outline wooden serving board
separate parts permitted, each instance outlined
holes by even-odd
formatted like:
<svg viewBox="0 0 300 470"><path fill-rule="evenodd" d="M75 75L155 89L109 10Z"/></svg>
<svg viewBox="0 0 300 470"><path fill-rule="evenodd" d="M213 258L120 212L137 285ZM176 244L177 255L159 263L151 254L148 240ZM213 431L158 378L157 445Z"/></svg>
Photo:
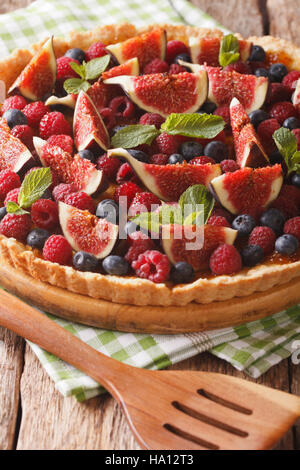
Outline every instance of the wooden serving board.
<svg viewBox="0 0 300 470"><path fill-rule="evenodd" d="M114 303L77 294L39 281L7 265L0 265L0 284L8 290L16 294L25 300L43 309L60 317L77 322L106 329L130 332L161 334L175 334L202 331L228 327L260 319L268 316L293 305L300 301L300 277L277 288L273 288L263 293L257 293L246 297L236 298L226 301L214 302L206 305L191 303L186 306L170 306L166 307L154 306L138 306Z"/></svg>

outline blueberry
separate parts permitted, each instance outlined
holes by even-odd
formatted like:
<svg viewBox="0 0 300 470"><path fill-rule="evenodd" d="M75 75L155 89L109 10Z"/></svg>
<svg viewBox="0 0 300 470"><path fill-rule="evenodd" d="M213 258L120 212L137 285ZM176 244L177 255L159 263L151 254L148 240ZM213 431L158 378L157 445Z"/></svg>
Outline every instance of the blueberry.
<svg viewBox="0 0 300 470"><path fill-rule="evenodd" d="M27 117L20 110L16 109L9 109L3 114L3 118L5 118L11 130L14 126L19 125L27 125Z"/></svg>
<svg viewBox="0 0 300 470"><path fill-rule="evenodd" d="M269 73L267 69L263 68L258 68L257 70L256 68L254 75L258 77L265 77L269 78Z"/></svg>
<svg viewBox="0 0 300 470"><path fill-rule="evenodd" d="M191 62L191 58L188 54L184 53L177 55L174 60L174 63L179 64L179 60L182 61L191 63L189 62Z"/></svg>
<svg viewBox="0 0 300 470"><path fill-rule="evenodd" d="M300 127L300 120L298 118L294 117L288 117L283 123L283 127L291 130L295 129L299 129Z"/></svg>
<svg viewBox="0 0 300 470"><path fill-rule="evenodd" d="M109 274L116 275L126 275L129 269L129 265L127 262L123 257L114 255L110 255L103 260L102 265L103 269Z"/></svg>
<svg viewBox="0 0 300 470"><path fill-rule="evenodd" d="M169 157L168 162L168 163L174 165L172 164L183 163L184 159L182 155L180 154L173 154Z"/></svg>
<svg viewBox="0 0 300 470"><path fill-rule="evenodd" d="M244 265L248 267L252 267L258 264L262 261L264 255L261 247L257 245L248 245L242 249L241 254L243 262Z"/></svg>
<svg viewBox="0 0 300 470"><path fill-rule="evenodd" d="M47 188L41 197L41 199L47 199L52 200L52 194L50 190L48 189Z"/></svg>
<svg viewBox="0 0 300 470"><path fill-rule="evenodd" d="M66 57L70 57L70 58L78 60L81 64L85 59L85 53L82 49L78 48L74 48L67 50L67 52L65 54Z"/></svg>
<svg viewBox="0 0 300 470"><path fill-rule="evenodd" d="M0 210L0 220L2 220L5 216L7 214L6 207L1 207Z"/></svg>
<svg viewBox="0 0 300 470"><path fill-rule="evenodd" d="M260 110L255 110L249 114L249 119L250 117L251 122L256 129L262 121L269 120L270 116L266 111Z"/></svg>
<svg viewBox="0 0 300 470"><path fill-rule="evenodd" d="M98 267L99 262L97 258L93 255L85 252L83 251L78 251L73 257L73 264L75 268L81 271L95 271Z"/></svg>
<svg viewBox="0 0 300 470"><path fill-rule="evenodd" d="M37 228L33 230L28 234L26 243L30 246L34 248L41 249L43 249L44 245L46 241L50 236L50 234L47 230L38 228Z"/></svg>
<svg viewBox="0 0 300 470"><path fill-rule="evenodd" d="M284 224L285 223L285 219L282 213L282 212L275 208L272 208L263 213L260 219L260 223L262 226L266 226L272 229L275 233L279 234L282 233Z"/></svg>
<svg viewBox="0 0 300 470"><path fill-rule="evenodd" d="M99 218L103 218L112 223L116 224L118 223L119 213L119 208L118 204L114 201L110 199L105 199L100 202L97 207L96 212L96 216Z"/></svg>
<svg viewBox="0 0 300 470"><path fill-rule="evenodd" d="M254 62L265 62L266 58L266 54L264 50L261 46L257 45L253 45L251 51L250 58L249 56L249 61Z"/></svg>
<svg viewBox="0 0 300 470"><path fill-rule="evenodd" d="M217 141L212 141L205 146L204 153L205 156L213 158L216 162L220 162L220 161L228 159L228 152L227 147L223 142Z"/></svg>
<svg viewBox="0 0 300 470"><path fill-rule="evenodd" d="M194 142L184 142L180 147L180 153L184 158L187 161L189 161L195 157L199 156L203 156L203 147L200 143Z"/></svg>
<svg viewBox="0 0 300 470"><path fill-rule="evenodd" d="M113 134L115 134L126 127L128 126L125 125L118 125L114 127L113 126L112 133Z"/></svg>
<svg viewBox="0 0 300 470"><path fill-rule="evenodd" d="M300 174L294 174L292 177L291 181L293 185L299 188L300 190Z"/></svg>
<svg viewBox="0 0 300 470"><path fill-rule="evenodd" d="M209 114L213 114L216 109L217 109L217 105L215 103L207 101L207 102L204 103L198 112L202 114L203 113Z"/></svg>
<svg viewBox="0 0 300 470"><path fill-rule="evenodd" d="M299 247L299 243L298 239L294 236L289 234L285 234L278 238L275 243L275 250L279 253L285 255L291 255L297 252L297 251Z"/></svg>
<svg viewBox="0 0 300 470"><path fill-rule="evenodd" d="M185 262L179 262L174 265L173 266L170 273L170 277L172 281L176 284L189 283L193 281L194 277L194 270L193 268L189 263Z"/></svg>
<svg viewBox="0 0 300 470"><path fill-rule="evenodd" d="M124 228L127 235L129 235L135 232L140 231L141 231L141 227L138 225L137 225L132 221L128 221L125 226Z"/></svg>
<svg viewBox="0 0 300 470"><path fill-rule="evenodd" d="M78 152L78 154L82 159L86 159L95 164L96 158L92 151L86 149Z"/></svg>
<svg viewBox="0 0 300 470"><path fill-rule="evenodd" d="M144 163L147 163L149 159L149 156L144 152L139 150L131 149L127 149L127 150L130 154L132 156L137 160Z"/></svg>
<svg viewBox="0 0 300 470"><path fill-rule="evenodd" d="M288 74L288 70L286 66L284 64L280 63L276 63L271 66L269 70L269 77L272 82L282 82L283 78Z"/></svg>
<svg viewBox="0 0 300 470"><path fill-rule="evenodd" d="M282 154L277 150L275 150L269 154L269 159L271 164L273 165L279 163L277 164L281 164L283 160Z"/></svg>
<svg viewBox="0 0 300 470"><path fill-rule="evenodd" d="M239 235L244 236L248 236L256 226L256 222L254 218L251 216L247 214L243 214L238 216L233 220L232 224L232 228L238 231Z"/></svg>

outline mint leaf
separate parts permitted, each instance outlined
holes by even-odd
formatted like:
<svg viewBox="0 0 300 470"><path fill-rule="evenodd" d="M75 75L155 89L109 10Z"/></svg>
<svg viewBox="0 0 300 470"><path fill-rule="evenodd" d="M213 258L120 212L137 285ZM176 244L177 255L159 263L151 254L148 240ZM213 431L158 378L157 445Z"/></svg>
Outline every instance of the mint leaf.
<svg viewBox="0 0 300 470"><path fill-rule="evenodd" d="M6 204L6 209L7 213L13 213L17 215L28 214L29 212L24 210L16 203L12 201L8 201Z"/></svg>
<svg viewBox="0 0 300 470"><path fill-rule="evenodd" d="M193 113L189 114L183 114L171 113L161 127L161 129L172 135L181 135L193 138L211 139L217 136L225 127L225 123L222 117L213 115Z"/></svg>
<svg viewBox="0 0 300 470"><path fill-rule="evenodd" d="M225 67L230 64L238 61L240 57L239 48L239 42L237 38L232 34L229 34L224 36L221 42L219 54L219 62L222 67Z"/></svg>
<svg viewBox="0 0 300 470"><path fill-rule="evenodd" d="M151 144L153 140L159 133L159 132L154 125L129 125L117 132L112 138L111 143L114 148L122 147L123 148L133 148L139 145L144 144Z"/></svg>
<svg viewBox="0 0 300 470"><path fill-rule="evenodd" d="M273 138L277 147L279 151L282 155L285 161L288 171L288 175L293 172L299 172L300 168L300 152L297 151L297 140L294 134L288 129L283 127L274 132Z"/></svg>
<svg viewBox="0 0 300 470"><path fill-rule="evenodd" d="M163 204L160 210L160 222L162 225L177 224L182 225L184 221L182 211L180 206L174 206L166 204Z"/></svg>
<svg viewBox="0 0 300 470"><path fill-rule="evenodd" d="M212 195L205 186L198 184L200 185L194 185L188 188L181 196L179 200L179 204L181 208L184 218L185 224L192 223L199 225L206 224L207 221L213 209L214 205L214 199Z"/></svg>
<svg viewBox="0 0 300 470"><path fill-rule="evenodd" d="M98 78L101 74L101 73L105 71L110 61L110 55L106 55L92 60L88 62L85 66L85 76L86 80L92 80Z"/></svg>
<svg viewBox="0 0 300 470"><path fill-rule="evenodd" d="M91 86L91 84L85 80L84 80L80 78L71 78L64 81L64 88L67 93L70 94L78 94L82 89L85 93Z"/></svg>
<svg viewBox="0 0 300 470"><path fill-rule="evenodd" d="M70 65L73 70L84 80L86 79L86 68L84 64L78 64L75 62L70 62Z"/></svg>
<svg viewBox="0 0 300 470"><path fill-rule="evenodd" d="M50 168L41 168L34 171L27 175L23 181L18 198L18 203L21 208L28 208L43 195L46 190L52 183L52 176Z"/></svg>
<svg viewBox="0 0 300 470"><path fill-rule="evenodd" d="M159 234L161 222L160 221L160 213L156 212L143 212L138 215L132 218L131 220L137 225L143 229L151 231Z"/></svg>

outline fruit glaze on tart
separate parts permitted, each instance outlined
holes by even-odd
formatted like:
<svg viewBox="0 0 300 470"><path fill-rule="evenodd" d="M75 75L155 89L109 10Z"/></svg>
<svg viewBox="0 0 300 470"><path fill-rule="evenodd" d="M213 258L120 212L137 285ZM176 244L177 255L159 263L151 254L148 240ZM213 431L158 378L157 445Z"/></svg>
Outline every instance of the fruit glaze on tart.
<svg viewBox="0 0 300 470"><path fill-rule="evenodd" d="M288 42L268 37L245 40L238 35L224 35L220 32L182 26L155 25L139 30L132 25L105 26L86 33L74 33L66 39L50 38L28 50L18 50L0 64L0 78L6 83L7 95L1 107L0 128L0 239L1 261L41 281L85 295L115 302L139 305L185 305L190 302L207 303L262 292L300 276L300 50Z"/></svg>

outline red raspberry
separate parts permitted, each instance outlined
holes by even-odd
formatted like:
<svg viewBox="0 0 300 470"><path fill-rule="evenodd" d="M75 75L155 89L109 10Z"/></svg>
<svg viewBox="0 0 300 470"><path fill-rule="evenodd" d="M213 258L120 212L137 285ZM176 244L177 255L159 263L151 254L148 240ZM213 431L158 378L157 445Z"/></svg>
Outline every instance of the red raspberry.
<svg viewBox="0 0 300 470"><path fill-rule="evenodd" d="M161 126L165 120L163 117L158 114L154 113L146 113L142 115L139 121L139 124L146 125L153 125L158 129L160 129Z"/></svg>
<svg viewBox="0 0 300 470"><path fill-rule="evenodd" d="M137 194L136 194L129 208L129 209L128 213L129 217L133 217L141 213L142 212L148 212L153 211L152 207L150 206L157 206L161 205L161 202L159 198L153 194L149 192L142 192Z"/></svg>
<svg viewBox="0 0 300 470"><path fill-rule="evenodd" d="M127 197L127 204L129 207L133 200L136 193L142 192L142 189L134 183L132 182L127 182L117 187L114 194L114 198L115 202L119 203L120 196L121 197Z"/></svg>
<svg viewBox="0 0 300 470"><path fill-rule="evenodd" d="M197 165L210 164L216 164L215 160L210 157L204 156L198 156L200 157L196 157L189 161L191 162L188 163Z"/></svg>
<svg viewBox="0 0 300 470"><path fill-rule="evenodd" d="M249 64L239 61L226 66L225 69L227 71L234 71L241 74L251 74L252 72L252 70Z"/></svg>
<svg viewBox="0 0 300 470"><path fill-rule="evenodd" d="M38 127L40 123L40 122L44 115L50 112L50 108L47 106L41 101L37 101L29 104L23 109L23 112L27 118L28 124L30 126L34 128Z"/></svg>
<svg viewBox="0 0 300 470"><path fill-rule="evenodd" d="M102 109L101 108L100 113L101 117L107 129L110 130L115 126L116 122L115 116L113 111L111 108L107 107Z"/></svg>
<svg viewBox="0 0 300 470"><path fill-rule="evenodd" d="M62 183L54 187L52 194L53 197L56 202L64 202L66 197L70 194L75 192L77 190L70 184L66 184Z"/></svg>
<svg viewBox="0 0 300 470"><path fill-rule="evenodd" d="M72 261L72 248L66 238L61 235L52 235L47 239L43 249L43 255L45 260L49 261L63 265L70 265Z"/></svg>
<svg viewBox="0 0 300 470"><path fill-rule="evenodd" d="M281 128L281 126L277 120L275 119L269 119L259 124L257 131L260 139L264 147L267 152L271 152L276 149L276 146L274 141L272 137L275 131Z"/></svg>
<svg viewBox="0 0 300 470"><path fill-rule="evenodd" d="M136 183L137 181L138 183L138 179L131 167L128 163L125 163L121 165L117 173L116 180L117 183L120 184L127 183L125 182L131 181Z"/></svg>
<svg viewBox="0 0 300 470"><path fill-rule="evenodd" d="M86 61L89 61L96 58L101 57L108 54L107 50L105 49L105 45L100 41L98 41L90 46L85 55L86 55Z"/></svg>
<svg viewBox="0 0 300 470"><path fill-rule="evenodd" d="M164 61L158 58L156 58L147 64L144 68L144 74L164 73L169 71L169 65Z"/></svg>
<svg viewBox="0 0 300 470"><path fill-rule="evenodd" d="M224 209L220 208L214 208L212 212L211 216L220 216L225 218L230 224L233 219L233 216L229 212Z"/></svg>
<svg viewBox="0 0 300 470"><path fill-rule="evenodd" d="M160 153L159 154L155 154L150 156L149 161L150 164L162 165L166 165L168 163L169 155L164 154Z"/></svg>
<svg viewBox="0 0 300 470"><path fill-rule="evenodd" d="M220 164L221 168L223 173L234 172L240 169L239 165L236 162L236 161L228 159L229 160L223 160Z"/></svg>
<svg viewBox="0 0 300 470"><path fill-rule="evenodd" d="M116 118L121 117L128 118L132 117L135 113L135 107L131 100L125 96L117 96L110 101L109 106L113 112Z"/></svg>
<svg viewBox="0 0 300 470"><path fill-rule="evenodd" d="M65 135L61 134L63 135L54 135L50 136L47 140L47 143L52 146L57 146L59 147L66 152L72 155L73 153L73 140L69 135Z"/></svg>
<svg viewBox="0 0 300 470"><path fill-rule="evenodd" d="M282 125L284 121L290 117L296 117L297 113L295 108L292 103L288 102L289 101L285 101L283 102L279 102L273 105L270 111L270 114L271 118L276 119Z"/></svg>
<svg viewBox="0 0 300 470"><path fill-rule="evenodd" d="M286 86L292 94L294 92L296 88L297 82L300 78L300 71L291 71L285 76L282 82L284 86Z"/></svg>
<svg viewBox="0 0 300 470"><path fill-rule="evenodd" d="M264 253L264 255L268 255L274 251L275 242L276 240L276 236L274 232L271 228L264 226L259 226L254 228L250 235L248 243L250 245L256 245L260 246Z"/></svg>
<svg viewBox="0 0 300 470"><path fill-rule="evenodd" d="M178 152L178 150L180 143L180 139L175 136L170 135L165 132L164 132L154 139L154 144L158 151L154 153L162 153L166 154L170 156L171 155Z"/></svg>
<svg viewBox="0 0 300 470"><path fill-rule="evenodd" d="M212 272L217 275L228 275L236 273L240 271L242 267L242 262L241 257L239 253L236 248L232 245L226 244L222 244L213 252L210 258L209 264Z"/></svg>
<svg viewBox="0 0 300 470"><path fill-rule="evenodd" d="M297 216L299 213L298 207L295 201L290 199L289 197L283 196L279 196L276 200L272 202L271 207L280 210L286 219L289 219Z"/></svg>
<svg viewBox="0 0 300 470"><path fill-rule="evenodd" d="M300 208L300 189L292 185L290 185L284 184L281 189L279 196L280 197L285 197L285 199L288 199L293 202Z"/></svg>
<svg viewBox="0 0 300 470"><path fill-rule="evenodd" d="M129 233L127 239L129 246L132 246L136 241L143 240L148 240L150 239L148 235L145 233L141 231L134 231L136 232Z"/></svg>
<svg viewBox="0 0 300 470"><path fill-rule="evenodd" d="M186 68L178 64L171 64L169 70L169 74L172 75L181 73L186 72Z"/></svg>
<svg viewBox="0 0 300 470"><path fill-rule="evenodd" d="M8 201L18 203L18 196L20 192L20 188L16 188L8 192L4 201L4 205L5 207Z"/></svg>
<svg viewBox="0 0 300 470"><path fill-rule="evenodd" d="M221 216L210 216L207 222L208 225L222 226L225 227L231 227L231 226L227 220L227 219Z"/></svg>
<svg viewBox="0 0 300 470"><path fill-rule="evenodd" d="M144 238L146 239L140 239L133 241L127 252L125 256L125 258L130 264L138 259L139 255L143 253L148 250L152 250L155 249L155 245L153 241L149 238ZM140 233L142 232L137 232Z"/></svg>
<svg viewBox="0 0 300 470"><path fill-rule="evenodd" d="M12 190L21 186L21 182L19 177L16 173L11 170L2 170L0 173L0 198L3 202L8 192Z"/></svg>
<svg viewBox="0 0 300 470"><path fill-rule="evenodd" d="M137 276L141 278L145 278L157 283L165 282L168 279L170 271L170 263L167 256L156 250L148 250L143 253L139 255L137 260L133 261L132 266Z"/></svg>
<svg viewBox="0 0 300 470"><path fill-rule="evenodd" d="M16 215L18 214L7 214L0 223L0 233L7 237L12 237L20 241L25 241L26 237L29 232L31 227L31 222L29 214Z"/></svg>
<svg viewBox="0 0 300 470"><path fill-rule="evenodd" d="M58 224L59 221L57 204L53 201L48 199L39 199L32 205L31 210L31 217L33 222L37 227L48 230L54 229Z"/></svg>
<svg viewBox="0 0 300 470"><path fill-rule="evenodd" d="M22 110L22 112L24 108L27 104L27 100L22 96L18 95L14 95L14 96L9 97L4 100L1 110L2 114L4 114L7 110L14 109Z"/></svg>
<svg viewBox="0 0 300 470"><path fill-rule="evenodd" d="M172 40L167 42L166 51L166 61L170 64L173 62L177 55L182 54L182 53L189 54L189 50L187 46L182 42L178 40Z"/></svg>
<svg viewBox="0 0 300 470"><path fill-rule="evenodd" d="M293 129L292 131L295 136L297 140L297 150L300 150L300 129Z"/></svg>
<svg viewBox="0 0 300 470"><path fill-rule="evenodd" d="M294 235L300 242L300 217L298 216L293 218L292 218L285 223L284 228L284 233L287 234Z"/></svg>
<svg viewBox="0 0 300 470"><path fill-rule="evenodd" d="M73 62L79 65L80 65L79 61L66 56L61 56L63 57L58 58L56 62L57 62L57 71L56 80L60 80L63 81L69 78L78 78L78 74L74 71L70 65L71 62Z"/></svg>
<svg viewBox="0 0 300 470"><path fill-rule="evenodd" d="M227 127L230 127L231 125L230 113L230 109L229 106L225 105L221 105L223 106L219 106L214 112L214 116L215 115L222 117L225 122Z"/></svg>
<svg viewBox="0 0 300 470"><path fill-rule="evenodd" d="M287 101L291 99L291 93L289 89L281 83L271 83L269 87L267 96L266 101L267 104L272 104L274 103Z"/></svg>
<svg viewBox="0 0 300 470"><path fill-rule="evenodd" d="M33 150L34 146L33 145L33 141L34 133L32 128L27 125L17 125L12 129L11 134L21 140L24 145L30 150Z"/></svg>
<svg viewBox="0 0 300 470"><path fill-rule="evenodd" d="M55 135L59 135L63 134L67 135L71 135L71 127L69 123L61 112L54 111L49 113L45 114L41 120L39 128L41 138L47 140L50 136Z"/></svg>
<svg viewBox="0 0 300 470"><path fill-rule="evenodd" d="M107 154L105 154L98 158L97 163L97 168L98 170L102 170L104 174L108 179L112 181L115 180L118 171L121 165L121 161L117 158L108 157Z"/></svg>
<svg viewBox="0 0 300 470"><path fill-rule="evenodd" d="M94 213L95 211L94 201L93 201L92 197L84 192L75 192L77 193L72 193L66 196L64 200L64 204L65 203L81 210L88 210L89 212Z"/></svg>

